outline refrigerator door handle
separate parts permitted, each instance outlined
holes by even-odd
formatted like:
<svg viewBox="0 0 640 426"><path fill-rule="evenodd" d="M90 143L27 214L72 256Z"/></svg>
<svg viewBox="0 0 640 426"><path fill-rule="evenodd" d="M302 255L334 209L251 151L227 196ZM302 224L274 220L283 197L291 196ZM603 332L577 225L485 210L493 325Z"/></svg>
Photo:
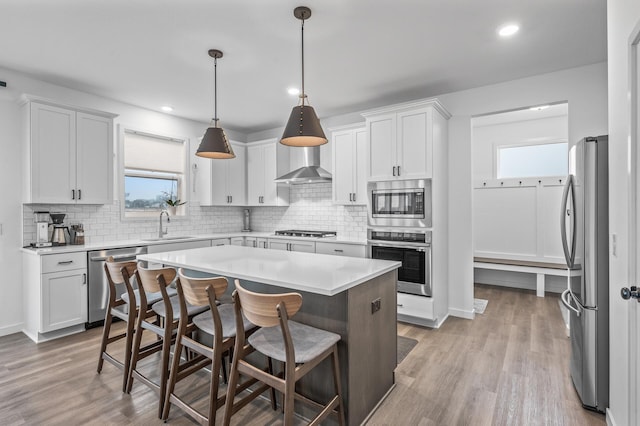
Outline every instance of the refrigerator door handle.
<svg viewBox="0 0 640 426"><path fill-rule="evenodd" d="M581 314L580 310L572 305L570 300L569 299L569 298L573 299L569 289L566 289L561 295L560 299L564 306L568 309L572 311L578 316Z"/></svg>
<svg viewBox="0 0 640 426"><path fill-rule="evenodd" d="M574 267L576 242L576 228L577 224L575 218L575 197L573 180L573 176L569 175L567 179L564 187L561 205L560 226L563 251L567 265L570 269ZM569 252L566 229L566 216L573 214L572 223L573 228L572 231L572 236L571 249ZM567 208L569 193L571 196L571 211Z"/></svg>

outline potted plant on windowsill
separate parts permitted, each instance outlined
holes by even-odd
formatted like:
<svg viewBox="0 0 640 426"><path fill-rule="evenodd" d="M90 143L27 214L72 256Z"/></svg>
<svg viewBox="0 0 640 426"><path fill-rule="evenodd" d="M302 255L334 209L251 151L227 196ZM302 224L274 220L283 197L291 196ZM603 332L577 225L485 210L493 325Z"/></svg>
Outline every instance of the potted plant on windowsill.
<svg viewBox="0 0 640 426"><path fill-rule="evenodd" d="M173 194L171 194L164 192L165 198L164 202L166 205L168 213L169 211L170 216L176 216L177 207L186 204L186 201L182 201L176 197L175 198Z"/></svg>

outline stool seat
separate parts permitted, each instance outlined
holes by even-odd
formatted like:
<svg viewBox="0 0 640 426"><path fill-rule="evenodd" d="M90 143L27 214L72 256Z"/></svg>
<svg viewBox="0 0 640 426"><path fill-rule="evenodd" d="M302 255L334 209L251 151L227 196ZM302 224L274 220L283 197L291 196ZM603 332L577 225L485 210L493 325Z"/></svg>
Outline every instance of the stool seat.
<svg viewBox="0 0 640 426"><path fill-rule="evenodd" d="M169 298L172 308L173 320L179 320L180 316L180 303L177 294ZM209 306L194 306L188 303L186 304L188 315L191 316L196 315L209 310ZM160 301L153 304L152 309L156 314L164 318L167 316L166 307L164 301Z"/></svg>
<svg viewBox="0 0 640 426"><path fill-rule="evenodd" d="M230 304L223 304L218 306L218 311L221 319L223 339L232 338L236 336L236 327L234 306ZM194 317L193 320L194 325L201 330L213 336L215 335L212 312L210 310ZM248 331L255 327L244 316L243 319L244 330Z"/></svg>
<svg viewBox="0 0 640 426"><path fill-rule="evenodd" d="M341 339L338 334L289 320L288 325L294 349L295 364L310 362L329 349ZM286 358L285 345L282 331L280 326L261 328L252 335L248 337L248 342L257 350L267 356L282 362L286 362Z"/></svg>
<svg viewBox="0 0 640 426"><path fill-rule="evenodd" d="M162 300L162 296L161 292L146 292L147 303L149 307L150 306L157 302ZM134 292L136 302L136 306L140 305L140 289L136 289L132 292ZM176 289L171 287L167 287L166 290L169 297L177 295ZM130 303L128 293L121 294L121 299L125 301L126 303Z"/></svg>

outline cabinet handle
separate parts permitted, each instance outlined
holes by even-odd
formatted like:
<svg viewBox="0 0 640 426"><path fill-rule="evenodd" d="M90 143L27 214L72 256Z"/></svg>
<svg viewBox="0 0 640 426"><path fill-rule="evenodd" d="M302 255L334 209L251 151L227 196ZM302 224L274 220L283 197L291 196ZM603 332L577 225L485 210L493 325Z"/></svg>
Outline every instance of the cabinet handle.
<svg viewBox="0 0 640 426"><path fill-rule="evenodd" d="M401 171L399 170L401 170L400 166L397 166L397 175L399 176L401 175Z"/></svg>
<svg viewBox="0 0 640 426"><path fill-rule="evenodd" d="M65 260L58 262L58 265L71 265L73 262L73 260Z"/></svg>
<svg viewBox="0 0 640 426"><path fill-rule="evenodd" d="M232 203L232 195L230 195L229 198L229 202Z"/></svg>
<svg viewBox="0 0 640 426"><path fill-rule="evenodd" d="M393 166L393 176L396 176L396 166Z"/></svg>
<svg viewBox="0 0 640 426"><path fill-rule="evenodd" d="M72 200L75 200L75 190L73 189L71 190L72 194Z"/></svg>
<svg viewBox="0 0 640 426"><path fill-rule="evenodd" d="M356 202L356 193L353 193L353 202Z"/></svg>
<svg viewBox="0 0 640 426"><path fill-rule="evenodd" d="M353 201L353 193L350 193L350 201Z"/></svg>
<svg viewBox="0 0 640 426"><path fill-rule="evenodd" d="M253 241L253 247L256 248L257 248L257 241Z"/></svg>
<svg viewBox="0 0 640 426"><path fill-rule="evenodd" d="M343 253L343 250L341 249L334 249L334 252L341 253Z"/></svg>
<svg viewBox="0 0 640 426"><path fill-rule="evenodd" d="M397 306L399 307L403 307L403 304L398 303Z"/></svg>
<svg viewBox="0 0 640 426"><path fill-rule="evenodd" d="M85 273L83 273L83 280L82 284L87 284L87 274Z"/></svg>
<svg viewBox="0 0 640 426"><path fill-rule="evenodd" d="M81 189L78 189L78 200L81 200Z"/></svg>

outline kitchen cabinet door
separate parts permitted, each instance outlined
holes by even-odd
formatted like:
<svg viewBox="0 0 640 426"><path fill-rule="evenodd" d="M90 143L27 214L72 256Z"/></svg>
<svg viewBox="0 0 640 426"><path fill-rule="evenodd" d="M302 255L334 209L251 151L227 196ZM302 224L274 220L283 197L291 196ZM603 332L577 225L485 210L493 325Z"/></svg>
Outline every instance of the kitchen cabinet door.
<svg viewBox="0 0 640 426"><path fill-rule="evenodd" d="M396 156L396 114L387 114L368 119L367 128L368 128L370 156L369 167L369 180L386 180L395 178Z"/></svg>
<svg viewBox="0 0 640 426"><path fill-rule="evenodd" d="M396 153L397 161L396 177L403 179L432 178L433 141L431 135L427 130L432 128L431 121L431 109L421 109L421 110L399 113L397 117L398 131Z"/></svg>
<svg viewBox="0 0 640 426"><path fill-rule="evenodd" d="M77 160L76 175L76 187L77 191L76 200L79 204L108 204L112 197L113 168L112 164L113 158L113 150L112 119L79 112L76 114L77 144L76 156Z"/></svg>
<svg viewBox="0 0 640 426"><path fill-rule="evenodd" d="M35 103L29 104L30 114L30 172L27 178L30 187L24 192L25 202L38 203L73 203L72 194L76 186L76 116L75 111L59 107Z"/></svg>
<svg viewBox="0 0 640 426"><path fill-rule="evenodd" d="M212 191L211 200L211 205L221 206L236 205L246 205L246 148L238 144L231 143L236 157L232 159L220 160L211 160L211 185Z"/></svg>
<svg viewBox="0 0 640 426"><path fill-rule="evenodd" d="M87 321L87 312L88 308L87 297L87 292L86 269L77 269L73 270L42 274L42 323L40 328L40 332L48 332L83 323Z"/></svg>
<svg viewBox="0 0 640 426"><path fill-rule="evenodd" d="M356 129L348 129L336 131L332 135L332 143L334 151L333 158L333 202L336 204L351 205L356 204L366 204L366 128L358 128Z"/></svg>
<svg viewBox="0 0 640 426"><path fill-rule="evenodd" d="M238 144L233 144L233 147L236 158L229 160L223 160L228 162L227 186L227 190L230 197L230 205L243 206L247 204L247 187L246 183L247 179L246 172L246 147Z"/></svg>
<svg viewBox="0 0 640 426"><path fill-rule="evenodd" d="M23 190L24 203L105 204L112 200L113 162L113 114L90 113L42 102L28 102L25 107L28 124L28 140L25 145L27 161L27 167Z"/></svg>
<svg viewBox="0 0 640 426"><path fill-rule="evenodd" d="M289 162L288 147L284 146L280 147L276 139L267 142L257 143L247 147L247 205L252 206L284 206L289 204L289 189L287 184L279 184L273 181L288 168Z"/></svg>
<svg viewBox="0 0 640 426"><path fill-rule="evenodd" d="M316 247L316 253L351 257L355 257L366 258L366 245L360 244L349 244L337 243L323 242L319 241L315 243Z"/></svg>
<svg viewBox="0 0 640 426"><path fill-rule="evenodd" d="M273 249L280 250L293 251L315 253L315 242L311 241L296 240L278 239L268 239L268 248Z"/></svg>

